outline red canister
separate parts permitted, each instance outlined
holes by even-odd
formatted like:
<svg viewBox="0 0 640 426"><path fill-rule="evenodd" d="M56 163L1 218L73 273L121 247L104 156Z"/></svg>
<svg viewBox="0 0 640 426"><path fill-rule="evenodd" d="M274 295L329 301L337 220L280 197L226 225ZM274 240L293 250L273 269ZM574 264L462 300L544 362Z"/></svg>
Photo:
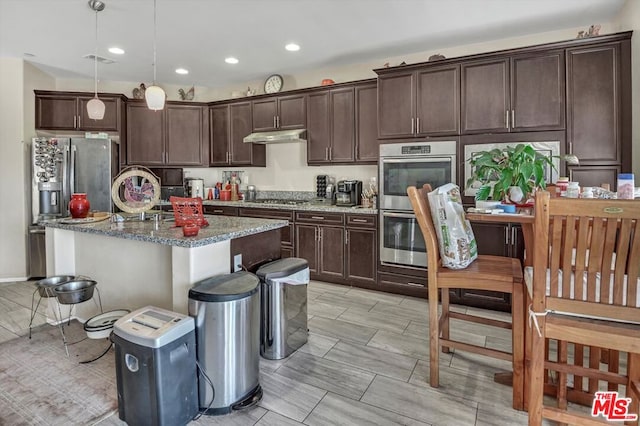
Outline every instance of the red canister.
<svg viewBox="0 0 640 426"><path fill-rule="evenodd" d="M71 195L71 200L69 203L69 208L72 218L86 218L89 212L90 206L90 202L86 197L86 193L75 193Z"/></svg>

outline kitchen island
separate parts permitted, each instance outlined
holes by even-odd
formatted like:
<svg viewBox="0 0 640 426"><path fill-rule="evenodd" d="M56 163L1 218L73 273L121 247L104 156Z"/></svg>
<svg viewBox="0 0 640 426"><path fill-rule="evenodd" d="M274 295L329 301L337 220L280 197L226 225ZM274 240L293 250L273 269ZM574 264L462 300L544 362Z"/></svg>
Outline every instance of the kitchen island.
<svg viewBox="0 0 640 426"><path fill-rule="evenodd" d="M280 228L289 225L286 220L215 216L206 216L210 226L201 229L196 237L183 237L182 228L177 228L173 221L141 221L77 223L62 220L43 222L46 229L47 275L85 275L97 281L104 310L121 309L136 309L148 304L187 314L188 291L196 282L213 275L231 273L232 261L238 254L242 255L242 265L248 268L263 261L279 258ZM77 305L72 315L80 320L85 320L98 313L97 306L89 301Z"/></svg>

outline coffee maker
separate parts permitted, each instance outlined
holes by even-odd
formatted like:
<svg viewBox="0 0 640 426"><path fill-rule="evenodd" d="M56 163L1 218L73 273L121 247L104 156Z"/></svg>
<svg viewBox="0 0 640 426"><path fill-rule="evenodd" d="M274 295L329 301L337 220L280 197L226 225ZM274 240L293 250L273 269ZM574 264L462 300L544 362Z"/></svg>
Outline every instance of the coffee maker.
<svg viewBox="0 0 640 426"><path fill-rule="evenodd" d="M354 206L360 204L360 200L362 193L362 181L356 180L343 180L338 182L337 186L336 201L336 205L345 207Z"/></svg>

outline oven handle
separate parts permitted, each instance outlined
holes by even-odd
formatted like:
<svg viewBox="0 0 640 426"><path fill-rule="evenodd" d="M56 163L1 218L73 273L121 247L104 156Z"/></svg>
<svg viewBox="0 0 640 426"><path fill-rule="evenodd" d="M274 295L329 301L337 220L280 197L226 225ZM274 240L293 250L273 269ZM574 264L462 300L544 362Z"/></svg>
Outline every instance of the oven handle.
<svg viewBox="0 0 640 426"><path fill-rule="evenodd" d="M396 217L405 218L410 218L415 219L416 217L417 216L413 213L398 213L386 212L382 212L382 216Z"/></svg>
<svg viewBox="0 0 640 426"><path fill-rule="evenodd" d="M387 157L381 159L381 163L396 163L419 162L427 163L436 162L441 162L445 161L450 162L454 162L455 154L450 156L446 156L420 157Z"/></svg>

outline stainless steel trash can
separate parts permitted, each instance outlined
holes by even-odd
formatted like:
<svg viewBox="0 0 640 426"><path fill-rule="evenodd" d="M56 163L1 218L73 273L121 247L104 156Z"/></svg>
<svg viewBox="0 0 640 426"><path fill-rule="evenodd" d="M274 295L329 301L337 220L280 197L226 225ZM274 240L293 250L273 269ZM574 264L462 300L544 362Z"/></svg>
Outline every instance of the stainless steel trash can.
<svg viewBox="0 0 640 426"><path fill-rule="evenodd" d="M119 418L131 426L144 425L186 425L198 412L196 366L196 346L193 319L188 316L151 306L147 306L123 316L115 322L112 340L115 346L117 390Z"/></svg>
<svg viewBox="0 0 640 426"><path fill-rule="evenodd" d="M251 273L240 271L232 274L216 276L198 282L189 291L188 312L195 320L198 362L213 384L215 395L202 373L198 376L200 410L209 415L227 414L233 410L246 408L258 402L262 396L262 390L259 384L260 299L258 278Z"/></svg>
<svg viewBox="0 0 640 426"><path fill-rule="evenodd" d="M309 282L309 270L307 260L299 258L285 258L263 265L256 272L261 282L261 331L260 354L266 359L280 359L285 358L307 342L308 333L307 322L307 286Z"/></svg>

